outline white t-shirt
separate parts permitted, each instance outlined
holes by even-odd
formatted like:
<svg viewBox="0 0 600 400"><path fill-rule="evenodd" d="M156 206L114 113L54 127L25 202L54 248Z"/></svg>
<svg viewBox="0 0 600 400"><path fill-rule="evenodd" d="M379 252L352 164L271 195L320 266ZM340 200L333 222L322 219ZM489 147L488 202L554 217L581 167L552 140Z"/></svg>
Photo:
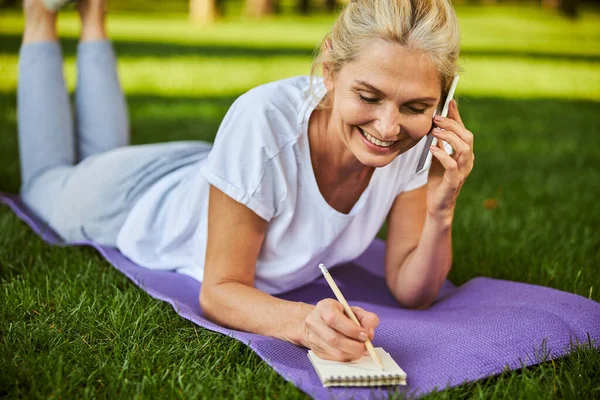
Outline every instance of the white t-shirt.
<svg viewBox="0 0 600 400"><path fill-rule="evenodd" d="M191 276L200 281L203 277L207 237L208 191L209 183L250 209L269 223L265 238L256 263L255 286L268 293L276 294L299 287L320 276L319 262L331 267L354 259L366 249L375 237L398 194L425 185L428 173L416 175L415 170L424 140L386 166L375 170L368 185L350 212L346 215L332 208L321 195L313 171L307 134L309 117L326 91L320 79L314 86L318 99L310 94L308 77L295 77L256 87L238 98L229 109L220 126L212 149L196 164L182 168L161 179L148 190L133 207L117 237L117 248L135 263L148 268L172 270Z"/></svg>

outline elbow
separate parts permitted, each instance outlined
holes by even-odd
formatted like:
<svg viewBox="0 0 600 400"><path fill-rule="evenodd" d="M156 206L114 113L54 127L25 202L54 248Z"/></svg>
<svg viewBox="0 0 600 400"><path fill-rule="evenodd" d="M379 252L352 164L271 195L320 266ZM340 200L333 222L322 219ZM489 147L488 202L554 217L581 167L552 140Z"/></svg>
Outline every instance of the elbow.
<svg viewBox="0 0 600 400"><path fill-rule="evenodd" d="M425 298L421 297L416 297L414 298L397 298L398 303L404 308L414 310L424 310L430 307L434 303L434 299Z"/></svg>
<svg viewBox="0 0 600 400"><path fill-rule="evenodd" d="M421 300L419 299L415 301L399 301L400 305L404 308L414 310L425 310L429 308L433 303L435 301L431 300Z"/></svg>
<svg viewBox="0 0 600 400"><path fill-rule="evenodd" d="M439 288L433 287L433 285L415 285L405 281L403 285L397 285L392 281L388 281L388 288L401 307L406 309L417 310L424 310L430 307L435 301L439 293Z"/></svg>
<svg viewBox="0 0 600 400"><path fill-rule="evenodd" d="M238 322L241 313L239 309L240 305L247 300L247 296L243 292L239 290L238 282L224 281L214 283L203 282L199 297L199 303L204 316L213 322L224 327L233 328L237 329Z"/></svg>
<svg viewBox="0 0 600 400"><path fill-rule="evenodd" d="M422 286L408 287L404 288L404 290L397 290L393 293L395 297L401 305L405 308L419 310L424 310L430 307L435 303L439 296L443 283L443 281L439 283L427 284Z"/></svg>
<svg viewBox="0 0 600 400"><path fill-rule="evenodd" d="M437 292L433 292L415 291L411 293L410 291L403 291L402 293L394 292L393 293L400 306L407 309L416 310L424 310L430 307L434 302L437 296Z"/></svg>
<svg viewBox="0 0 600 400"><path fill-rule="evenodd" d="M209 287L203 287L200 293L199 299L199 303L203 314L210 320L218 323L217 318L218 313L219 315L218 307L219 301L215 299L215 295L210 289Z"/></svg>

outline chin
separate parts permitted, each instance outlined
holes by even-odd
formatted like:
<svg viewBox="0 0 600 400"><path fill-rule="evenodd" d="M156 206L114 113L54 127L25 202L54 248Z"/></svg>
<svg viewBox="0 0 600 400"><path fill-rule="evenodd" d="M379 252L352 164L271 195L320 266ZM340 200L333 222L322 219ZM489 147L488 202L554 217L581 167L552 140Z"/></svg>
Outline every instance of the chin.
<svg viewBox="0 0 600 400"><path fill-rule="evenodd" d="M358 160L364 165L368 167L379 168L384 167L392 162L398 155L398 153L392 155L392 154L384 156L378 155L369 154L365 154L365 152L361 152L360 154L355 154Z"/></svg>

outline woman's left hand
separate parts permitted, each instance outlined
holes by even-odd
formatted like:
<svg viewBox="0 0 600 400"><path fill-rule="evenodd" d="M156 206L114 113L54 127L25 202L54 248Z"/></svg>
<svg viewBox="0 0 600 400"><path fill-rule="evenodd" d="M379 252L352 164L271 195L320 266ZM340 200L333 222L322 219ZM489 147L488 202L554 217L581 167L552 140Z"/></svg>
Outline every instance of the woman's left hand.
<svg viewBox="0 0 600 400"><path fill-rule="evenodd" d="M448 117L435 116L434 121L436 126L433 130L433 134L438 140L437 146L431 147L433 157L428 178L427 209L430 216L442 218L452 218L458 195L467 177L470 173L474 164L473 141L473 134L465 128L458 111L456 100L451 100ZM448 154L443 147L442 140L450 144L454 150L453 154Z"/></svg>

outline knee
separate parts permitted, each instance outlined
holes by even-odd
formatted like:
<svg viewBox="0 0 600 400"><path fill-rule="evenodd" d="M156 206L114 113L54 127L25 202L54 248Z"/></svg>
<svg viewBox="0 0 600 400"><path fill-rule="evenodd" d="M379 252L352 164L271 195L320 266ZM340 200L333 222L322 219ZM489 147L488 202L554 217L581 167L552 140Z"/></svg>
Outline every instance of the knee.
<svg viewBox="0 0 600 400"><path fill-rule="evenodd" d="M44 222L50 225L54 230L58 230L53 222L56 206L60 200L65 180L68 176L69 171L62 167L59 167L34 176L23 184L20 189L20 197L24 204L39 218Z"/></svg>
<svg viewBox="0 0 600 400"><path fill-rule="evenodd" d="M52 204L51 206L52 199L44 199L43 191L39 189L40 185L36 184L36 180L32 180L21 186L20 193L21 200L30 210L34 212L37 217L41 218L44 222L48 223L50 219Z"/></svg>

